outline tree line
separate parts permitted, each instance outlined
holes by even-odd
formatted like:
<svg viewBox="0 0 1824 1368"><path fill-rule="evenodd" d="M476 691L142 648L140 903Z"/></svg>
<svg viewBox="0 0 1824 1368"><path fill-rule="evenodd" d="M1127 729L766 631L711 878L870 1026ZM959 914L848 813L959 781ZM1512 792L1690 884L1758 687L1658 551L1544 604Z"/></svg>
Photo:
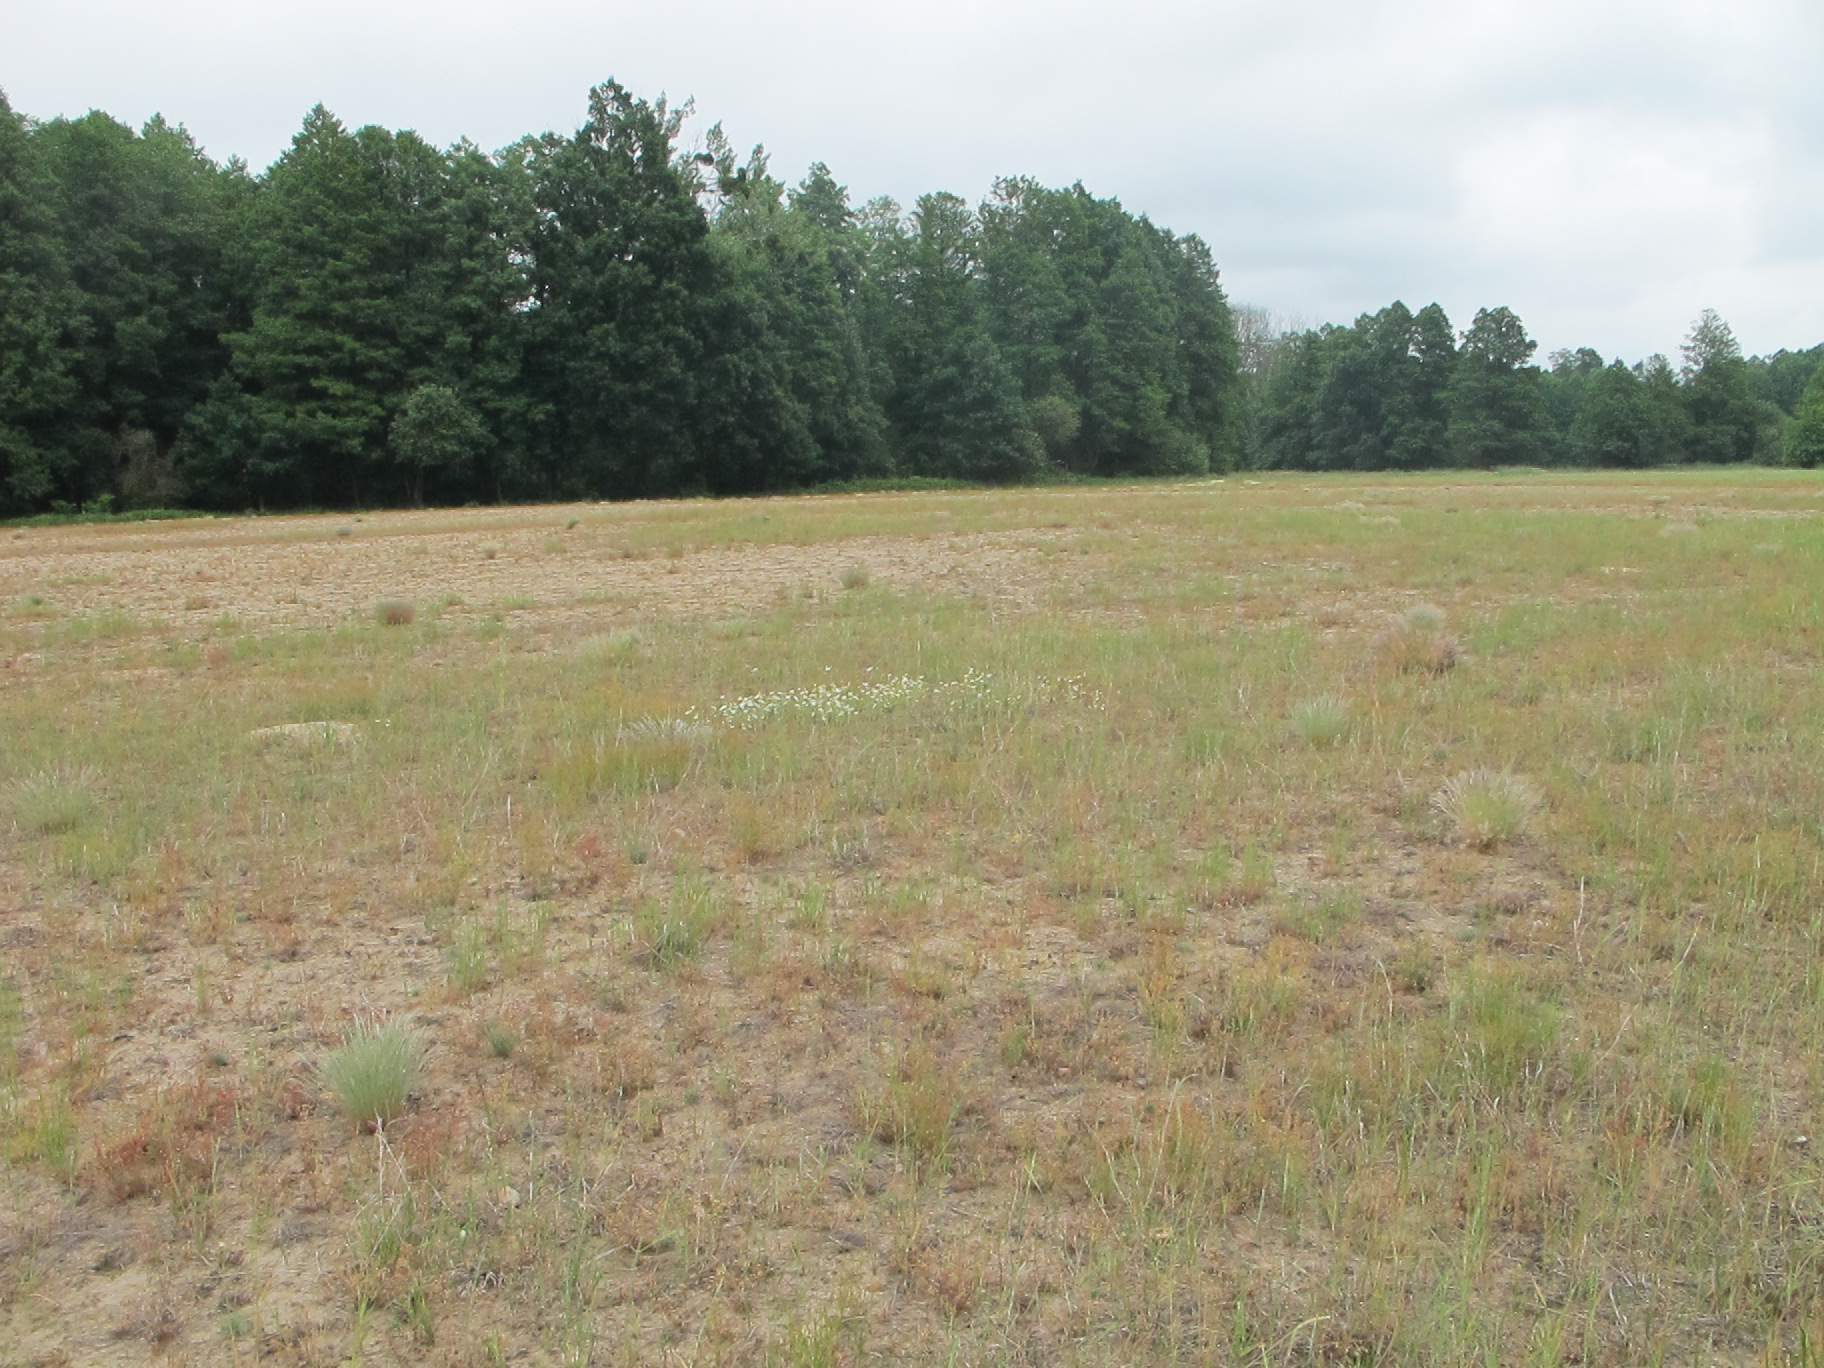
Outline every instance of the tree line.
<svg viewBox="0 0 1824 1368"><path fill-rule="evenodd" d="M1356 468L1824 459L1824 349L1745 360L1726 324L1708 313L1692 331L1679 370L1659 356L1632 368L1580 349L1533 364L1534 343L1508 308L1482 310L1460 336L1440 308L1395 305L1346 326L1287 332L1256 309L1231 309L1209 248L1083 189L1006 177L977 205L945 192L857 205L822 163L791 188L773 176L762 147L741 157L719 125L686 147L683 109L609 83L593 88L579 129L526 137L495 153L370 126L351 129L319 105L265 172L207 157L183 128L156 117L137 132L104 113L34 122L0 99L0 516L85 507L186 505L229 509L751 492L910 476L1005 482L1050 475L1187 475L1238 467Z"/></svg>
<svg viewBox="0 0 1824 1368"><path fill-rule="evenodd" d="M1626 467L1681 463L1824 464L1824 346L1746 359L1728 324L1712 310L1703 311L1685 339L1678 368L1660 353L1632 366L1586 347L1552 352L1543 367L1533 362L1537 346L1516 314L1504 307L1479 310L1460 336L1435 302L1416 312L1397 302L1348 326L1279 330L1261 310L1239 308L1244 446L1258 467L1357 470L1520 465Z"/></svg>
<svg viewBox="0 0 1824 1368"><path fill-rule="evenodd" d="M579 130L524 138L494 155L465 142L440 151L412 132L346 127L325 108L311 109L286 152L263 174L206 157L183 129L156 118L137 132L102 113L35 123L0 101L0 514L120 502L232 508L748 492L887 476L1011 482L1054 470L1106 475L1205 471L1226 459L1236 365L1235 327L1209 249L1083 190L1007 178L978 206L946 193L856 205L822 164L791 189L771 175L763 148L740 158L718 125L690 150L680 140L686 113L609 83L593 89Z"/></svg>

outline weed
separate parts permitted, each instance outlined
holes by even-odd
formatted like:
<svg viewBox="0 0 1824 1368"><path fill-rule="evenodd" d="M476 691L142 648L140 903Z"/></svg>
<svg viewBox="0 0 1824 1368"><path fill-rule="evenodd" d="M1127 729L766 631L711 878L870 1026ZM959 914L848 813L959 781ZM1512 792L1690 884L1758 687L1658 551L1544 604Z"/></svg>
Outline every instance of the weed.
<svg viewBox="0 0 1824 1368"><path fill-rule="evenodd" d="M472 920L462 923L447 953L451 983L462 993L471 994L486 986L490 973L490 959L487 931L480 923Z"/></svg>

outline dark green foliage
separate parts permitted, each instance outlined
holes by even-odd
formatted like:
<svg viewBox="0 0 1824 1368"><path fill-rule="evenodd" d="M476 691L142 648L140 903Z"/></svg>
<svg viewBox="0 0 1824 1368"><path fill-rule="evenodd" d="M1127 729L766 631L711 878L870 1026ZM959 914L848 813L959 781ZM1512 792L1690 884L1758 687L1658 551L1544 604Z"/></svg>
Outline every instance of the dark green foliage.
<svg viewBox="0 0 1824 1368"><path fill-rule="evenodd" d="M1795 416L1785 432L1784 458L1788 464L1805 467L1824 466L1824 365L1815 368L1808 384L1796 407Z"/></svg>
<svg viewBox="0 0 1824 1368"><path fill-rule="evenodd" d="M27 512L75 492L70 411L79 393L74 367L85 332L77 294L71 282L66 251L51 210L55 190L36 136L0 93L0 513Z"/></svg>
<svg viewBox="0 0 1824 1368"><path fill-rule="evenodd" d="M1568 433L1573 460L1582 465L1635 467L1650 464L1654 458L1646 398L1640 378L1619 360L1590 377Z"/></svg>
<svg viewBox="0 0 1824 1368"><path fill-rule="evenodd" d="M445 484L457 485L490 440L480 419L455 390L445 385L424 384L410 392L391 424L390 437L392 451L406 475L414 504L422 504L427 480Z"/></svg>
<svg viewBox="0 0 1824 1368"><path fill-rule="evenodd" d="M1536 347L1517 315L1505 308L1479 310L1464 337L1450 393L1451 418L1447 439L1455 462L1473 467L1538 463L1544 455L1545 419L1539 386L1540 372L1528 363Z"/></svg>
<svg viewBox="0 0 1824 1368"><path fill-rule="evenodd" d="M1562 462L1628 466L1674 460L1819 462L1821 347L1744 360L1726 323L1706 312L1687 339L1682 373L1658 356L1628 371L1588 350L1555 353L1542 374L1521 321L1507 308L1483 309L1460 341L1440 306L1396 303L1345 326L1286 332L1259 310L1232 310L1210 251L1086 190L1006 177L978 207L947 193L857 207L822 162L788 192L758 147L743 160L717 125L696 152L681 151L684 109L642 100L612 81L592 89L580 129L528 137L493 155L464 142L440 151L412 133L345 125L323 107L310 110L287 152L262 174L206 158L183 128L156 116L137 132L101 113L34 124L0 98L0 517L71 508L253 507L746 492L828 485L1194 474L1241 465L1357 469Z"/></svg>
<svg viewBox="0 0 1824 1368"><path fill-rule="evenodd" d="M1057 191L1017 178L1001 180L970 226L968 272L979 277L986 300L986 327L1016 382L1047 463L1067 470L1105 475L1190 473L1232 463L1230 399L1238 364L1234 323L1207 245L1195 237L1179 238L1125 212L1115 200L1097 200L1080 185Z"/></svg>

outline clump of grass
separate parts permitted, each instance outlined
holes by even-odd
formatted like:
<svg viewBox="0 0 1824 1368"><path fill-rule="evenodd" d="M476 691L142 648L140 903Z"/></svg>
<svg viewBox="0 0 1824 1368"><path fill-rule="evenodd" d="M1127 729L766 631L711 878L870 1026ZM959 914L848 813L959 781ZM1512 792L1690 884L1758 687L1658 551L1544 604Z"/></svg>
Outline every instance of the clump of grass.
<svg viewBox="0 0 1824 1368"><path fill-rule="evenodd" d="M388 599L376 604L375 613L376 620L383 626L394 627L410 625L415 619L416 611L413 605L404 601Z"/></svg>
<svg viewBox="0 0 1824 1368"><path fill-rule="evenodd" d="M459 991L466 994L474 993L486 985L490 973L489 952L486 930L479 922L469 921L459 928L448 951L449 975L452 984Z"/></svg>
<svg viewBox="0 0 1824 1368"><path fill-rule="evenodd" d="M497 1021L490 1021L484 1027L483 1036L490 1052L495 1058L506 1059L512 1055L518 1044L518 1036L511 1028Z"/></svg>
<svg viewBox="0 0 1824 1368"><path fill-rule="evenodd" d="M840 576L841 586L846 590L858 590L867 587L871 581L871 571L865 564L855 563L844 568Z"/></svg>
<svg viewBox="0 0 1824 1368"><path fill-rule="evenodd" d="M1317 748L1329 748L1338 745L1347 737L1353 723L1347 704L1335 696L1323 696L1308 700L1296 707L1292 714L1292 724L1297 735L1308 744Z"/></svg>
<svg viewBox="0 0 1824 1368"><path fill-rule="evenodd" d="M1479 850L1490 850L1522 836L1542 803L1537 791L1527 780L1509 771L1482 768L1456 774L1432 796L1432 807L1447 820L1459 838Z"/></svg>
<svg viewBox="0 0 1824 1368"><path fill-rule="evenodd" d="M1561 1016L1556 1006L1533 993L1514 972L1490 967L1471 972L1452 998L1447 1018L1457 1037L1452 1052L1476 1081L1493 1093L1507 1092L1544 1069L1560 1032Z"/></svg>
<svg viewBox="0 0 1824 1368"><path fill-rule="evenodd" d="M863 1130L923 1161L940 1162L948 1152L953 1125L961 1109L961 1098L955 1073L944 1068L930 1050L920 1046L889 1060L883 1078L859 1097L857 1109Z"/></svg>
<svg viewBox="0 0 1824 1368"><path fill-rule="evenodd" d="M76 830L93 816L97 807L94 791L98 784L98 776L90 767L59 764L42 770L15 783L12 787L12 803L15 820L23 831L38 835L56 835Z"/></svg>
<svg viewBox="0 0 1824 1368"><path fill-rule="evenodd" d="M322 1077L345 1114L359 1125L378 1127L402 1113L421 1072L424 1048L417 1034L399 1022L357 1021L346 1034L343 1044L329 1054L321 1066Z"/></svg>
<svg viewBox="0 0 1824 1368"><path fill-rule="evenodd" d="M1409 608L1379 641L1379 654L1399 673L1439 676L1455 668L1460 658L1461 648L1457 638L1446 630L1444 612L1434 604L1422 603Z"/></svg>
<svg viewBox="0 0 1824 1368"><path fill-rule="evenodd" d="M676 970L699 956L718 920L718 910L713 890L699 879L681 880L666 903L646 902L635 914L633 933L635 943L643 957L655 967L667 971Z"/></svg>
<svg viewBox="0 0 1824 1368"><path fill-rule="evenodd" d="M493 560L498 558L501 549L497 544L487 543L480 546L480 555L487 560Z"/></svg>
<svg viewBox="0 0 1824 1368"><path fill-rule="evenodd" d="M42 1092L29 1107L1 1094L0 1101L8 1104L0 1113L0 1159L13 1164L35 1163L44 1166L65 1183L73 1183L76 1175L78 1151L76 1114L66 1094L60 1088Z"/></svg>
<svg viewBox="0 0 1824 1368"><path fill-rule="evenodd" d="M649 717L632 720L618 727L615 738L618 745L625 746L658 745L677 745L696 747L707 744L713 737L713 728L706 723L686 718L656 718Z"/></svg>

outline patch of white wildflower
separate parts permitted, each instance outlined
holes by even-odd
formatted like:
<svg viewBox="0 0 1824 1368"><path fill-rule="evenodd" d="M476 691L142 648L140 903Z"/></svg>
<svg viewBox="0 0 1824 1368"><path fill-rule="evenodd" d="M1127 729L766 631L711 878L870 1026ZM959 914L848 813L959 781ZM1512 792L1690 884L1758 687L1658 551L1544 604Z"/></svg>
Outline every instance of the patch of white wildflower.
<svg viewBox="0 0 1824 1368"><path fill-rule="evenodd" d="M775 721L788 719L827 723L886 713L915 704L950 710L997 702L1070 702L1098 711L1105 709L1105 697L1078 676L1008 681L991 672L971 669L958 678L934 680L922 676L899 674L851 683L825 682L810 686L723 698L700 714L694 709L685 716L694 719L702 715L715 724L738 730L751 730Z"/></svg>

